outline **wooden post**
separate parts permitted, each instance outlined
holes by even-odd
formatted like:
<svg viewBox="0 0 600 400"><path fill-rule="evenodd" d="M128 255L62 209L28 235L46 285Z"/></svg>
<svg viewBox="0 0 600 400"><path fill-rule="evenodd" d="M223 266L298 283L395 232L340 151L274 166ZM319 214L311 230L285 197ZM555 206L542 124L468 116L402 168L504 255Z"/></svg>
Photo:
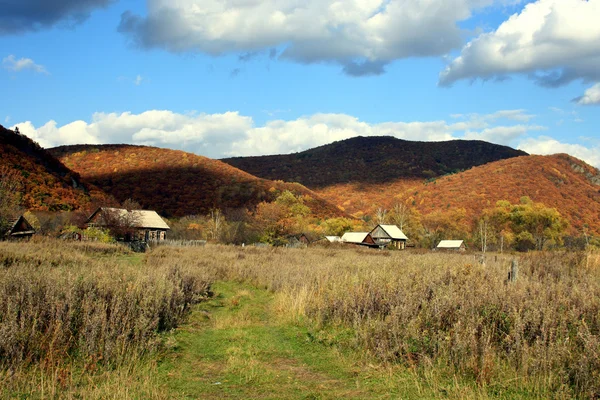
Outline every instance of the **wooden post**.
<svg viewBox="0 0 600 400"><path fill-rule="evenodd" d="M516 282L518 275L518 262L517 260L513 260L511 264L511 270L509 273L509 281L512 282Z"/></svg>

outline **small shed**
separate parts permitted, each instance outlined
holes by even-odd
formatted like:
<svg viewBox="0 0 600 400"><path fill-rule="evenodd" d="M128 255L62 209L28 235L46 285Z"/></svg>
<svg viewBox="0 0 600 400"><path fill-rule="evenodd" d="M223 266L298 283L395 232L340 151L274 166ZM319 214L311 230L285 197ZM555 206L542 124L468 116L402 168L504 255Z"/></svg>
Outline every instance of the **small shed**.
<svg viewBox="0 0 600 400"><path fill-rule="evenodd" d="M377 245L371 236L369 232L347 232L341 237L341 242L351 244L372 247L377 247Z"/></svg>
<svg viewBox="0 0 600 400"><path fill-rule="evenodd" d="M330 243L338 243L342 241L342 238L338 236L325 236L325 240Z"/></svg>
<svg viewBox="0 0 600 400"><path fill-rule="evenodd" d="M4 236L9 239L13 239L28 238L35 234L35 230L23 215L22 215L17 218L11 221L10 220L9 228L4 234Z"/></svg>
<svg viewBox="0 0 600 400"><path fill-rule="evenodd" d="M166 239L166 232L171 229L156 212L151 210L130 210L104 207L100 207L87 219L87 226L95 226L109 228L120 228L120 230L126 231L126 240L160 241Z"/></svg>
<svg viewBox="0 0 600 400"><path fill-rule="evenodd" d="M380 247L390 246L399 249L405 249L408 238L397 225L384 225L380 224L375 227L370 233L371 236L376 244Z"/></svg>
<svg viewBox="0 0 600 400"><path fill-rule="evenodd" d="M458 251L466 251L466 246L463 240L442 240L438 245L436 248L437 250Z"/></svg>

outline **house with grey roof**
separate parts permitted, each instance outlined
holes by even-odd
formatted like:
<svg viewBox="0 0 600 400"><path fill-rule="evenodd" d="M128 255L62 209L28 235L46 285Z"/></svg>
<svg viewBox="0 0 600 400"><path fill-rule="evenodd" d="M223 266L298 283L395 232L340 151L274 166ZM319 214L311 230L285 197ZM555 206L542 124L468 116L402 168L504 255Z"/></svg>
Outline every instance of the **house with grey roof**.
<svg viewBox="0 0 600 400"><path fill-rule="evenodd" d="M341 243L351 244L370 247L377 247L374 241L369 232L346 232L341 239Z"/></svg>
<svg viewBox="0 0 600 400"><path fill-rule="evenodd" d="M132 210L104 207L99 207L88 219L86 224L90 227L96 226L110 229L117 232L121 238L127 241L137 240L150 241L160 241L166 239L166 233L171 229L168 225L155 211L149 210Z"/></svg>
<svg viewBox="0 0 600 400"><path fill-rule="evenodd" d="M379 224L369 233L373 240L376 245L380 247L390 247L402 250L406 248L407 237L397 225L391 225Z"/></svg>

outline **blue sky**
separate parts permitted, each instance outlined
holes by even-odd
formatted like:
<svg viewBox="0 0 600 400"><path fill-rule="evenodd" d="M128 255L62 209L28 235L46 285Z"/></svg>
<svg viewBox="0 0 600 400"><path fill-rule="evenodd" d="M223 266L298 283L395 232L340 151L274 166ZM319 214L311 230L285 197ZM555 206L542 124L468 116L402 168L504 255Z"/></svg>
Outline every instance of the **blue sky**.
<svg viewBox="0 0 600 400"><path fill-rule="evenodd" d="M181 149L216 158L228 156L288 153L359 135L388 135L411 140L479 139L517 147L536 154L567 152L600 167L600 0L301 0L9 0L0 14L0 86L4 94L0 100L0 125L18 128L44 146L81 143L134 143Z"/></svg>

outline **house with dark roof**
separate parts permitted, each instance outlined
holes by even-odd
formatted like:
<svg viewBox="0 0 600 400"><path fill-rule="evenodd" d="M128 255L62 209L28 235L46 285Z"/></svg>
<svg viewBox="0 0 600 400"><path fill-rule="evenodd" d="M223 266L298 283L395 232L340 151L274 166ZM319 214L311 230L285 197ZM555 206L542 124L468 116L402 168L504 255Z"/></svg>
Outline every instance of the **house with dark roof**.
<svg viewBox="0 0 600 400"><path fill-rule="evenodd" d="M28 238L35 234L35 230L23 215L22 215L17 218L10 221L8 225L8 229L0 235L0 237L3 237L7 239L15 239Z"/></svg>

